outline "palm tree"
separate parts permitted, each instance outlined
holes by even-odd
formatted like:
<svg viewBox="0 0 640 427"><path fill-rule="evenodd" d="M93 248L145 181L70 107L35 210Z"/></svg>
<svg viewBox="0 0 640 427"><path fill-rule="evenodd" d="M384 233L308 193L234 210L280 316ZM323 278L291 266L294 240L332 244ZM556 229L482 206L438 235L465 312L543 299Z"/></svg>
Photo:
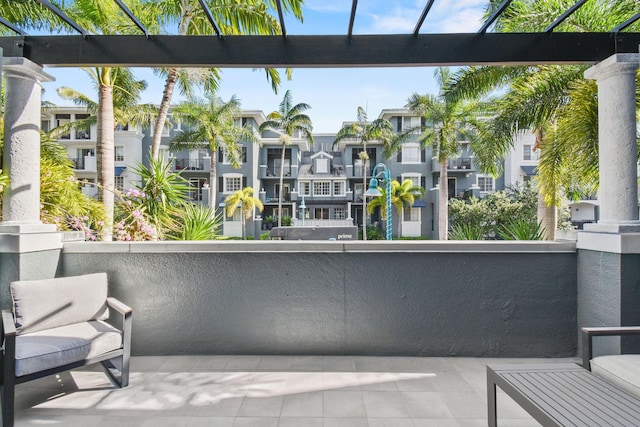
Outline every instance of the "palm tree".
<svg viewBox="0 0 640 427"><path fill-rule="evenodd" d="M367 113L365 109L359 106L357 110L357 121L341 128L337 134L333 144L334 148L340 141L347 140L352 140L359 141L363 147L363 151L359 152L359 157L363 164L363 240L366 240L367 206L366 198L364 193L367 187L367 169L369 158L367 150L367 143L373 141L378 141L383 143L383 154L385 158L389 158L397 148L400 140L394 129L390 121L382 118L377 119L371 122L368 121Z"/></svg>
<svg viewBox="0 0 640 427"><path fill-rule="evenodd" d="M225 198L225 209L227 217L232 217L236 211L238 207L240 207L242 226L242 239L246 240L246 230L245 219L253 218L252 217L256 208L261 212L263 211L264 207L261 201L253 196L255 190L251 187L246 187L243 189L239 190Z"/></svg>
<svg viewBox="0 0 640 427"><path fill-rule="evenodd" d="M502 170L502 160L512 147L514 138L519 132L532 131L536 134L537 146L541 151L537 177L540 195L539 209L548 238L553 238L555 227L555 208L574 187L591 191L598 186L597 85L583 77L586 66L542 66L466 67L457 73L445 96L450 100L485 96L499 90L504 93L494 101L495 116L481 134L483 149L476 152L476 161L481 170L498 176ZM637 0L589 1L566 19L555 31L608 31L637 12ZM542 0L534 2L516 2L501 15L496 25L497 31L514 32L534 32L543 30L554 16L560 16L570 5L567 0ZM491 12L500 2L492 0L487 13Z"/></svg>
<svg viewBox="0 0 640 427"><path fill-rule="evenodd" d="M234 0L219 0L214 2L208 1L208 8L223 34L227 35L250 34L273 35L282 33L279 22L271 13L274 9L272 0L246 0L241 2ZM177 35L199 35L214 34L214 29L206 17L203 9L197 0L160 0L144 4L136 11L136 15L151 28L163 28L177 23ZM205 93L212 93L217 89L220 79L220 70L213 68L196 70L172 68L158 70L158 74L166 79L158 114L155 124L150 156L158 158L162 132L166 120L176 83L183 95L190 96L193 83L204 86ZM292 13L296 19L302 20L302 0L285 0L281 2L283 13ZM271 81L274 92L280 84L280 76L276 69L266 69L267 79ZM290 77L289 69L286 74Z"/></svg>
<svg viewBox="0 0 640 427"><path fill-rule="evenodd" d="M312 132L313 128L310 117L302 113L311 108L308 104L302 103L293 105L291 90L287 90L282 101L279 106L279 110L271 112L267 117L267 121L263 122L259 127L260 132L269 129L283 132L279 138L281 145L280 182L278 198L278 227L282 227L282 211L284 176L284 166L286 146L291 144L295 133L298 132L312 144L313 140Z"/></svg>
<svg viewBox="0 0 640 427"><path fill-rule="evenodd" d="M438 239L447 241L448 231L448 159L455 156L460 148L460 138L470 141L470 145L474 152L478 152L475 135L478 125L476 117L481 110L481 104L456 100L452 101L445 98L444 94L453 77L447 68L438 68L435 72L435 77L440 87L440 92L439 96L413 94L408 100L408 107L414 112L420 115L428 124L418 139L422 146L433 146L440 168L439 184L438 231Z"/></svg>
<svg viewBox="0 0 640 427"><path fill-rule="evenodd" d="M396 209L399 215L398 228L398 236L402 236L402 231L401 226L405 207L410 208L412 207L416 199L421 199L424 195L426 190L423 187L414 185L413 181L409 179L405 179L401 184L396 180L391 180L391 203ZM386 187L379 187L378 189L382 194L369 202L367 209L370 215L378 208L381 208L381 219L386 220L386 209L383 208L386 206Z"/></svg>
<svg viewBox="0 0 640 427"><path fill-rule="evenodd" d="M173 112L175 118L187 125L187 130L176 136L172 142L172 149L177 151L184 148L191 149L206 147L210 152L209 204L215 210L217 204L216 199L217 153L218 149L223 149L229 160L234 167L238 167L241 151L241 142L257 142L258 138L250 124L240 127L234 123L234 119L240 115L240 103L234 95L227 103L211 95L207 95L206 98L191 97L176 107Z"/></svg>

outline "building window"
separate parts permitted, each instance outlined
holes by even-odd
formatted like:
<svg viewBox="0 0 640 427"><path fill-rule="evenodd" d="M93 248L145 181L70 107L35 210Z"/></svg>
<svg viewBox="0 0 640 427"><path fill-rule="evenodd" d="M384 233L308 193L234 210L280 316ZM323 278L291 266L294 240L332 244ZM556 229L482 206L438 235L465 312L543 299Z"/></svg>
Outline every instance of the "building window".
<svg viewBox="0 0 640 427"><path fill-rule="evenodd" d="M329 208L315 208L314 211L314 219L324 219L328 220L329 218Z"/></svg>
<svg viewBox="0 0 640 427"><path fill-rule="evenodd" d="M57 114L56 113L55 118L56 127L60 127L61 126L66 125L71 122L71 115L69 114ZM59 139L70 139L70 133L65 133L67 134L61 135L60 134Z"/></svg>
<svg viewBox="0 0 640 427"><path fill-rule="evenodd" d="M524 144L523 147L523 160L528 161L534 160L539 160L539 151L533 151L534 146L530 144Z"/></svg>
<svg viewBox="0 0 640 427"><path fill-rule="evenodd" d="M115 146L114 155L114 160L117 162L124 162L124 147L122 146Z"/></svg>
<svg viewBox="0 0 640 427"><path fill-rule="evenodd" d="M302 196L311 196L311 189L310 182L300 182L299 185L299 195Z"/></svg>
<svg viewBox="0 0 640 427"><path fill-rule="evenodd" d="M116 176L115 179L115 186L118 191L124 191L124 177L120 176Z"/></svg>
<svg viewBox="0 0 640 427"><path fill-rule="evenodd" d="M345 220L346 218L346 209L344 208L334 208L334 219L337 220Z"/></svg>
<svg viewBox="0 0 640 427"><path fill-rule="evenodd" d="M283 194L283 200L286 201L290 201L290 184L288 183L284 183L283 186L284 191ZM274 184L274 198L279 199L280 190L280 186L278 182L277 184Z"/></svg>
<svg viewBox="0 0 640 427"><path fill-rule="evenodd" d="M363 183L355 183L354 186L354 192L353 190L354 196L354 200L362 202L363 194Z"/></svg>
<svg viewBox="0 0 640 427"><path fill-rule="evenodd" d="M402 164L409 163L413 164L420 163L420 147L417 145L404 145L402 148Z"/></svg>
<svg viewBox="0 0 640 427"><path fill-rule="evenodd" d="M400 183L405 180L411 180L413 186L420 186L421 184L421 175L402 175L401 177L401 181Z"/></svg>
<svg viewBox="0 0 640 427"><path fill-rule="evenodd" d="M329 196L331 195L330 190L331 192L330 181L315 181L314 184L314 196Z"/></svg>
<svg viewBox="0 0 640 427"><path fill-rule="evenodd" d="M233 193L242 189L242 177L240 176L227 176L224 180L224 187L223 192L226 193Z"/></svg>
<svg viewBox="0 0 640 427"><path fill-rule="evenodd" d="M227 216L225 212L225 221L228 222L240 222L242 221L241 214L241 209L236 209L236 210L232 216Z"/></svg>
<svg viewBox="0 0 640 427"><path fill-rule="evenodd" d="M493 177L482 176L478 176L478 186L480 190L480 192L490 192L494 190L494 181Z"/></svg>
<svg viewBox="0 0 640 427"><path fill-rule="evenodd" d="M345 194L345 182L339 181L338 182L334 182L334 196L344 196Z"/></svg>
<svg viewBox="0 0 640 427"><path fill-rule="evenodd" d="M247 162L247 147L243 146L238 147L238 152L235 153L239 164L243 164ZM226 147L222 147L222 152L223 164L232 164L232 160L234 159L234 154Z"/></svg>
<svg viewBox="0 0 640 427"><path fill-rule="evenodd" d="M405 208L404 211L404 222L416 222L420 221L420 208Z"/></svg>

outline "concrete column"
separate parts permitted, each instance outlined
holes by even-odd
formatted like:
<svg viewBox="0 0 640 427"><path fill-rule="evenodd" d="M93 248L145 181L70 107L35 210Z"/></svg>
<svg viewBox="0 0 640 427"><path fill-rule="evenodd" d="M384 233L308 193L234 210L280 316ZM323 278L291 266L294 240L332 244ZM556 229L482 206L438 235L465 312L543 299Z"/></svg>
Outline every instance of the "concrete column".
<svg viewBox="0 0 640 427"><path fill-rule="evenodd" d="M598 85L599 119L600 221L596 224L585 224L584 230L577 233L577 243L578 327L591 326L627 326L640 324L638 281L640 273L640 223L638 213L635 75L639 65L640 54L616 54L585 71L585 78L596 80ZM639 351L637 343L626 338L598 338L594 352L595 355Z"/></svg>
<svg viewBox="0 0 640 427"><path fill-rule="evenodd" d="M10 184L5 190L3 200L3 219L0 223L0 308L4 309L10 307L9 285L10 281L50 278L55 276L62 244L63 234L56 231L56 226L52 224L43 224L40 220L40 134L41 108L41 81L54 81L51 76L43 72L42 67L24 58L2 58L2 68L5 79L5 118L3 164L3 171L9 174Z"/></svg>
<svg viewBox="0 0 640 427"><path fill-rule="evenodd" d="M43 72L41 67L24 58L3 58L3 71L6 83L5 90L5 116L3 170L9 174L10 183L4 194L3 205L3 219L0 226L19 226L40 225L40 133L42 81L53 81L53 77Z"/></svg>
<svg viewBox="0 0 640 427"><path fill-rule="evenodd" d="M590 230L608 232L640 232L640 222L638 218L637 163L635 80L640 58L640 54L616 54L585 71L585 78L596 80L598 85L599 143L599 156L600 186L599 197L601 209L599 223L585 228Z"/></svg>

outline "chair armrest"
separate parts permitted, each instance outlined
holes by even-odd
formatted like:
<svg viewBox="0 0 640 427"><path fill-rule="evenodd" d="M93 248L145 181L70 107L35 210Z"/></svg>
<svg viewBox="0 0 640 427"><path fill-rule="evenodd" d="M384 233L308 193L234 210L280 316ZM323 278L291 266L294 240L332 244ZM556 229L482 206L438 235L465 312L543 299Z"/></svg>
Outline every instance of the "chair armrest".
<svg viewBox="0 0 640 427"><path fill-rule="evenodd" d="M12 312L9 310L2 310L2 328L3 338L9 336L16 336L16 329Z"/></svg>
<svg viewBox="0 0 640 427"><path fill-rule="evenodd" d="M107 303L110 308L112 308L121 314L127 316L127 315L131 315L132 311L132 309L128 306L121 302L115 298L111 297L107 297Z"/></svg>
<svg viewBox="0 0 640 427"><path fill-rule="evenodd" d="M640 335L640 326L629 326L627 327L586 327L582 328L582 364L584 368L590 370L590 361L593 355L593 336L617 336Z"/></svg>

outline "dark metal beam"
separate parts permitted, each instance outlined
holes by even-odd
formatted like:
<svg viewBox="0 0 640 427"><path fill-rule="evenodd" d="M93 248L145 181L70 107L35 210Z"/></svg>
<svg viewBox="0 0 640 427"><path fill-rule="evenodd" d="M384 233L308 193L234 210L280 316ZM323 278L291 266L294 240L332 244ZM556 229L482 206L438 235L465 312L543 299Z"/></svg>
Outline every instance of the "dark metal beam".
<svg viewBox="0 0 640 427"><path fill-rule="evenodd" d="M544 30L546 32L551 32L567 18L586 3L587 0L580 0L566 11Z"/></svg>
<svg viewBox="0 0 640 427"><path fill-rule="evenodd" d="M121 0L115 0L116 3L121 9L138 28L144 33L146 37L149 37L149 33L147 29L128 8Z"/></svg>
<svg viewBox="0 0 640 427"><path fill-rule="evenodd" d="M282 35L285 39L287 37L285 24L284 19L283 9L282 7L281 0L276 0L277 9L281 28L282 34Z"/></svg>
<svg viewBox="0 0 640 427"><path fill-rule="evenodd" d="M1 24L13 31L21 36L24 36L29 35L26 32L12 23L8 21L2 17L0 17L0 24Z"/></svg>
<svg viewBox="0 0 640 427"><path fill-rule="evenodd" d="M199 3L205 14L205 15L212 26L213 27L216 34L219 38L224 38L221 31L212 14L208 6L205 1L206 0L198 0Z"/></svg>
<svg viewBox="0 0 640 427"><path fill-rule="evenodd" d="M228 36L221 40L213 36L179 36L171 35L147 37L135 35L107 36L46 36L0 37L0 45L7 56L23 56L41 65L59 66L222 67L251 68L287 68L314 68L463 65L491 65L596 63L616 53L637 53L640 42L640 33L621 32L616 35L608 33L552 33L425 34L383 35L329 36L311 36L289 35L286 40L279 36Z"/></svg>
<svg viewBox="0 0 640 427"><path fill-rule="evenodd" d="M349 40L352 38L353 34L353 29L358 0L352 0L352 5L350 17L348 31L347 35L348 35Z"/></svg>
<svg viewBox="0 0 640 427"><path fill-rule="evenodd" d="M423 24L426 17L429 12L431 7L432 7L434 0L429 0L422 12L422 13L414 29L413 35L418 35L419 31Z"/></svg>
<svg viewBox="0 0 640 427"><path fill-rule="evenodd" d="M488 19L485 22L481 28L478 32L478 33L483 34L486 32L489 27L504 11L509 5L510 4L512 0L504 0Z"/></svg>
<svg viewBox="0 0 640 427"><path fill-rule="evenodd" d="M639 12L627 20L616 27L611 31L615 34L616 34L623 30L635 22L640 19L640 12Z"/></svg>
<svg viewBox="0 0 640 427"><path fill-rule="evenodd" d="M87 31L79 25L68 16L64 12L54 5L47 0L36 0L45 7L53 12L57 16L74 29L78 32L84 37L88 36L87 35Z"/></svg>

